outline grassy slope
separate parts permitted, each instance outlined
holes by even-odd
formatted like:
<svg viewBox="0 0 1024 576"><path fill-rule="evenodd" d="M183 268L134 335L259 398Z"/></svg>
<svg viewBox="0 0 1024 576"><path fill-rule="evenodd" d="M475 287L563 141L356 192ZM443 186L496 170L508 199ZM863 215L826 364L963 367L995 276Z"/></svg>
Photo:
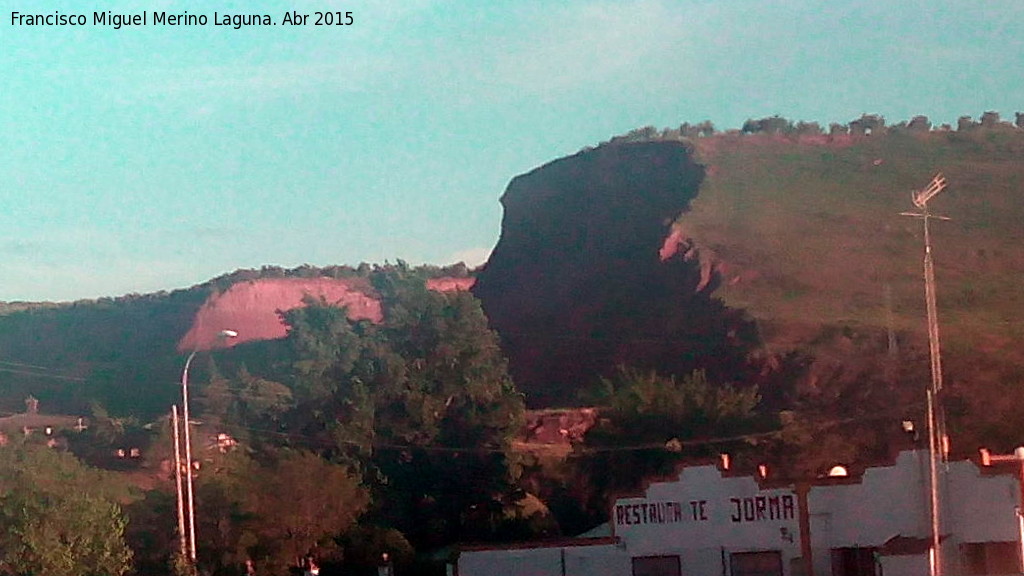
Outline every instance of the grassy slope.
<svg viewBox="0 0 1024 576"><path fill-rule="evenodd" d="M1004 128L919 135L896 133L812 145L769 135L724 135L697 140L699 153L710 172L692 209L678 223L701 249L702 258L714 258L725 278L719 293L729 304L747 308L763 325L770 346L779 349L810 345L827 325L883 330L890 325L889 300L893 327L912 344L920 345L926 337L922 273L923 239L920 220L898 215L912 209L910 190L924 187L937 171L946 174L950 186L931 202L932 212L953 216L953 222L934 222L932 232L943 348L950 379L979 387L1007 386L1007 379L1020 382L1019 397L1024 395L1024 238L1024 131Z"/></svg>

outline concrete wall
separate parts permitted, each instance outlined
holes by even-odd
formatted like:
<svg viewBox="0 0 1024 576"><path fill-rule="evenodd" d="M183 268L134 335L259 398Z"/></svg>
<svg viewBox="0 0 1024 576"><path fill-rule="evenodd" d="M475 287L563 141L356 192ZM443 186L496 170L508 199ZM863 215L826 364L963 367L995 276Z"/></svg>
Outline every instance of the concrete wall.
<svg viewBox="0 0 1024 576"><path fill-rule="evenodd" d="M929 562L926 555L901 555L899 556L884 556L881 560L882 573L886 576L926 576L929 572Z"/></svg>
<svg viewBox="0 0 1024 576"><path fill-rule="evenodd" d="M626 576L631 574L631 559L620 547L605 545L577 546L463 551L460 555L458 563L458 576Z"/></svg>
<svg viewBox="0 0 1024 576"><path fill-rule="evenodd" d="M629 575L632 571L630 556L624 549L614 546L581 546L564 548L566 563L566 576L596 576Z"/></svg>
<svg viewBox="0 0 1024 576"><path fill-rule="evenodd" d="M927 537L930 533L927 484L928 462L927 452L903 452L898 457L895 466L868 469L859 483L844 485L812 486L808 499L810 512L815 521L811 530L815 544L827 548L880 546L897 535L912 537Z"/></svg>
<svg viewBox="0 0 1024 576"><path fill-rule="evenodd" d="M799 553L797 496L792 489L761 488L752 477L724 477L716 466L685 467L677 481L651 484L645 498L626 498L617 500L612 510L613 533L623 541L631 556L681 554L683 561L683 572L689 574L722 574L722 553L774 550L781 551L784 565Z"/></svg>
<svg viewBox="0 0 1024 576"><path fill-rule="evenodd" d="M1012 474L983 475L980 469L970 462L954 462L949 464L949 470L945 477L945 519L948 525L955 527L954 533L957 543L969 542L1012 541L1019 539L1017 519L1015 509L1020 500L1020 483Z"/></svg>

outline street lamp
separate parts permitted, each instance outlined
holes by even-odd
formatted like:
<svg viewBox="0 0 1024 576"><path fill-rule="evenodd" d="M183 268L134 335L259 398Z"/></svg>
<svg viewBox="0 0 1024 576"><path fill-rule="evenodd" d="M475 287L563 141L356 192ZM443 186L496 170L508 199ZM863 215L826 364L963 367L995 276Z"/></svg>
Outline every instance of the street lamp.
<svg viewBox="0 0 1024 576"><path fill-rule="evenodd" d="M181 377L183 423L184 455L184 462L187 472L185 479L187 497L188 519L188 538L189 546L188 555L191 562L195 564L196 558L194 497L192 476L193 472L193 463L191 451L188 388L188 374L190 366L199 349L195 348L187 358ZM218 333L218 342L239 336L236 331L224 329ZM176 451L176 456L181 452Z"/></svg>

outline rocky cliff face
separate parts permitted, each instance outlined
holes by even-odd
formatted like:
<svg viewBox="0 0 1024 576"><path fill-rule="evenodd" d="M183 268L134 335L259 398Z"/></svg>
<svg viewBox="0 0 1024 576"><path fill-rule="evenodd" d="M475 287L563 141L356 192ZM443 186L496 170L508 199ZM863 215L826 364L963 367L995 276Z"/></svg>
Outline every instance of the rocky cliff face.
<svg viewBox="0 0 1024 576"><path fill-rule="evenodd" d="M504 207L501 238L472 289L501 337L513 377L532 407L574 403L578 391L613 371L618 364L655 368L662 372L682 374L699 367L708 369L714 377L731 378L743 370L746 348L757 338L752 324L710 297L716 279L702 278L700 264L679 251L668 257L663 249L672 232L671 225L695 196L705 170L693 160L691 149L678 141L605 145L551 163L512 180L501 200Z"/></svg>

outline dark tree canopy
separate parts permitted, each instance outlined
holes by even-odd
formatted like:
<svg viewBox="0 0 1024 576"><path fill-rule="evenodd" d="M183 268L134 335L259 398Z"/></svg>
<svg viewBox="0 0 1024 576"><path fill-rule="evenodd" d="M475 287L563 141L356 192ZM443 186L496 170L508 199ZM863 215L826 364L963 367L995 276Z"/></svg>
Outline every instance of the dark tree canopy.
<svg viewBox="0 0 1024 576"><path fill-rule="evenodd" d="M511 461L511 440L522 424L523 403L508 374L505 360L477 300L468 292L439 293L426 289L424 271L400 264L372 269L367 274L383 305L384 319L380 324L350 320L344 310L314 299L284 315L290 331L276 351L287 359L258 376L251 369L235 369L227 382L212 380L213 399L226 392L234 400L211 403L259 446L287 445L308 449L325 458L359 469L373 497L369 517L401 531L417 546L445 544L461 536L474 535L489 521L477 512L501 506L512 489L515 471ZM255 402L250 398L256 388L269 392L268 399L279 398L279 403ZM248 411L238 409L245 400Z"/></svg>
<svg viewBox="0 0 1024 576"><path fill-rule="evenodd" d="M0 574L45 574L49 576L119 576L130 570L132 554L124 540L126 520L116 499L125 495L125 488L111 475L88 469L69 454L57 452L42 444L23 443L0 448L0 547Z"/></svg>

